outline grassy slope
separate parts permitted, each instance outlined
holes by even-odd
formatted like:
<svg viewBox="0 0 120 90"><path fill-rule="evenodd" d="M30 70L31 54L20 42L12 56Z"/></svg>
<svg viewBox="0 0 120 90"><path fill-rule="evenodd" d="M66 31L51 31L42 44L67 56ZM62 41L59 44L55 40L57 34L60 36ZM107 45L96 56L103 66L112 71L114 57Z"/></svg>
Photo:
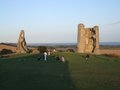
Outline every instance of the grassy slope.
<svg viewBox="0 0 120 90"><path fill-rule="evenodd" d="M68 53L64 54L61 53L61 55L65 55L66 58L69 62L69 67L70 75L75 85L78 90L82 89L101 90L111 90L115 89L114 90L118 89L119 90L120 88L120 58L107 57L103 56L91 56L89 60L87 62L85 59L84 55Z"/></svg>
<svg viewBox="0 0 120 90"><path fill-rule="evenodd" d="M0 90L82 90L86 89L97 90L119 90L120 88L120 58L116 58L101 56L91 56L89 60L87 61L85 60L84 55L71 53L55 53L58 55L64 55L67 62L65 63L60 62L55 60L55 58L51 56L47 62L43 61L38 61L37 59L38 55L28 55L30 56L24 55L18 55L13 58L7 59L0 59Z"/></svg>

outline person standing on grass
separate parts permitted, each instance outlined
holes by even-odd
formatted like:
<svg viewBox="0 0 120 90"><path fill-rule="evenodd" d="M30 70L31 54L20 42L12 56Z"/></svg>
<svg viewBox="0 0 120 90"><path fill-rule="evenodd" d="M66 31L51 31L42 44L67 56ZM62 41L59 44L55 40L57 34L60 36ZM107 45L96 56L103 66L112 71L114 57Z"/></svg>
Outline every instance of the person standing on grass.
<svg viewBox="0 0 120 90"><path fill-rule="evenodd" d="M44 60L47 61L47 52L44 52Z"/></svg>
<svg viewBox="0 0 120 90"><path fill-rule="evenodd" d="M65 59L63 55L61 58L61 60L64 64L65 63Z"/></svg>
<svg viewBox="0 0 120 90"><path fill-rule="evenodd" d="M90 56L88 53L85 58L87 59L85 60L88 60Z"/></svg>

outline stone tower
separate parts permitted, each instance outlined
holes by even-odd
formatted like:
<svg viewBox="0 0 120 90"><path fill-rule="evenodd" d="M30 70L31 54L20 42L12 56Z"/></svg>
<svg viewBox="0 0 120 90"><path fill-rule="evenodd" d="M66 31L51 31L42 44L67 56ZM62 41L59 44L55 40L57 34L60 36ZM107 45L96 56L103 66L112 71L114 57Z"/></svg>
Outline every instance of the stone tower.
<svg viewBox="0 0 120 90"><path fill-rule="evenodd" d="M17 53L27 53L28 51L27 45L26 44L25 37L24 30L21 30L20 35L18 40L17 49Z"/></svg>
<svg viewBox="0 0 120 90"><path fill-rule="evenodd" d="M86 27L82 24L79 24L78 27L78 37L77 52L80 53L87 53L92 54L90 53L99 54L99 27L97 26L92 27L94 28L84 28Z"/></svg>

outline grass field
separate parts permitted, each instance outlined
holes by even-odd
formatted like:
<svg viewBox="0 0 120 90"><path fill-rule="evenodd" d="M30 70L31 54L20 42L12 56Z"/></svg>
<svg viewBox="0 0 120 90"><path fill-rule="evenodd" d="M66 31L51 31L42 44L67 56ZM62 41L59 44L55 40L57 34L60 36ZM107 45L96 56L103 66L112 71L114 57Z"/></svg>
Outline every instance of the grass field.
<svg viewBox="0 0 120 90"><path fill-rule="evenodd" d="M37 59L40 55L17 55L10 57L12 58L5 59L1 58L0 61L0 90L120 90L120 58L110 57L105 56L101 56L91 55L89 59L87 60L85 60L85 55L81 54L73 53L56 53L53 55L60 55L60 56L64 55L66 60L66 62L64 63L60 61L56 61L55 57L53 56L49 56L47 62L43 60L37 60Z"/></svg>

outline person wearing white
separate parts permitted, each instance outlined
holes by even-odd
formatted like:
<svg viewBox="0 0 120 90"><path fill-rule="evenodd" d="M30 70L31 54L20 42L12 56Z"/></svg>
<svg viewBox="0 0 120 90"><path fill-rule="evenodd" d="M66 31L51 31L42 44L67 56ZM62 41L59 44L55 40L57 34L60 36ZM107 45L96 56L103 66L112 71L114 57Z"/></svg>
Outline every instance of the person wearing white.
<svg viewBox="0 0 120 90"><path fill-rule="evenodd" d="M61 58L61 60L64 64L65 63L65 59L63 55Z"/></svg>
<svg viewBox="0 0 120 90"><path fill-rule="evenodd" d="M48 53L44 52L44 59L46 62L47 58L47 54Z"/></svg>

